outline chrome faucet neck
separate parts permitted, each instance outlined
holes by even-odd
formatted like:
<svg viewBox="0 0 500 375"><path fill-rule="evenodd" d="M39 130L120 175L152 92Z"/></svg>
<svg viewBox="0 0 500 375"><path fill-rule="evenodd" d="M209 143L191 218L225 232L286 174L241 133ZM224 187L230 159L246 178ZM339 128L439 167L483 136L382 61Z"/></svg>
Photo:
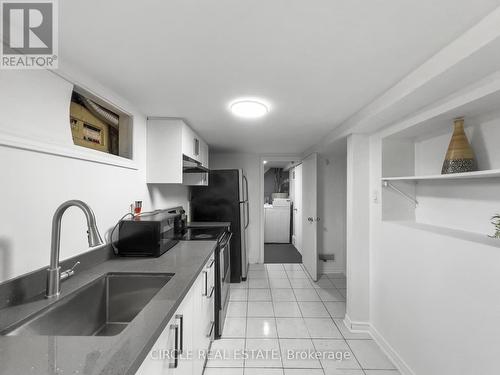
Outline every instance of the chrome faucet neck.
<svg viewBox="0 0 500 375"><path fill-rule="evenodd" d="M87 222L89 247L94 247L102 244L103 242L96 225L95 215L90 207L85 202L78 200L70 200L61 204L56 210L53 217L52 224L51 252L50 257L50 265L47 271L47 285L46 296L49 298L59 295L60 291L61 272L59 263L60 253L60 238L62 217L67 209L74 206L80 208L85 214ZM73 271L70 276L75 272Z"/></svg>

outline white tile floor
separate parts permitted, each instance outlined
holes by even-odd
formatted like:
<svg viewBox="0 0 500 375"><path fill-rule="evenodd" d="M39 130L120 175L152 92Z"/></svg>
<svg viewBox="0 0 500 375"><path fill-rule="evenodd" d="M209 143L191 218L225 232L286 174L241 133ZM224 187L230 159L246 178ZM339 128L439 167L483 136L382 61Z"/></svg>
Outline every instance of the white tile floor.
<svg viewBox="0 0 500 375"><path fill-rule="evenodd" d="M346 286L345 276L341 274L322 275L318 282L313 282L300 264L268 264L266 265L251 265L247 283L231 284L231 294L224 331L223 338L213 343L212 350L223 352L226 357L208 360L204 375L400 375L392 363L383 353L369 335L350 332L344 325ZM290 358L288 352L301 353L340 353L345 356L342 360L331 358ZM250 357L244 359L242 353Z"/></svg>

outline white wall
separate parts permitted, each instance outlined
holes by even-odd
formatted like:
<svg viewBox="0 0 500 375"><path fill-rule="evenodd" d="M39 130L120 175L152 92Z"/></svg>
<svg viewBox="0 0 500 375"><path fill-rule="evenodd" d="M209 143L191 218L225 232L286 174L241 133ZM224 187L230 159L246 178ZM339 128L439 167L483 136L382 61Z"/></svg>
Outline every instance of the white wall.
<svg viewBox="0 0 500 375"><path fill-rule="evenodd" d="M450 237L388 223L384 223L380 228L381 241L375 245L372 264L371 307L371 323L416 374L435 375L487 375L497 373L498 349L500 345L500 327L498 320L500 309L500 256L499 248L475 244Z"/></svg>
<svg viewBox="0 0 500 375"><path fill-rule="evenodd" d="M346 154L332 153L327 154L320 154L318 160L318 214L321 219L318 231L318 254L335 254L335 260L332 270L329 267L329 272L345 272L346 268L345 258L346 250L346 177L347 170L346 159Z"/></svg>
<svg viewBox="0 0 500 375"><path fill-rule="evenodd" d="M249 188L249 197L250 223L248 229L248 241L249 263L258 263L260 255L260 208L264 201L260 191L260 184L261 180L260 171L260 158L258 154L238 153L210 153L210 169L242 169L248 180Z"/></svg>
<svg viewBox="0 0 500 375"><path fill-rule="evenodd" d="M133 200L144 200L144 209L168 207L187 203L187 188L175 186L155 186L148 189L145 180L145 153L146 117L134 109L132 105L84 75L77 72L71 72L77 83L105 98L134 116L133 147L136 170L4 146L0 146L0 157L2 213L0 217L0 282L48 265L49 259L52 214L59 204L68 199L80 199L87 202L95 212L100 232L104 235L128 209ZM45 71L0 71L0 141L13 134L43 144L82 149L72 144L69 122L69 107L72 85L55 74ZM61 260L88 250L85 221L82 213L73 208L68 211L63 220L61 248Z"/></svg>
<svg viewBox="0 0 500 375"><path fill-rule="evenodd" d="M353 324L365 324L369 322L370 316L369 306L370 286L369 282L370 266L369 257L370 253L369 230L369 156L370 145L368 135L352 134L347 138L347 200L346 223L346 267L347 285L348 291L347 296L346 315Z"/></svg>

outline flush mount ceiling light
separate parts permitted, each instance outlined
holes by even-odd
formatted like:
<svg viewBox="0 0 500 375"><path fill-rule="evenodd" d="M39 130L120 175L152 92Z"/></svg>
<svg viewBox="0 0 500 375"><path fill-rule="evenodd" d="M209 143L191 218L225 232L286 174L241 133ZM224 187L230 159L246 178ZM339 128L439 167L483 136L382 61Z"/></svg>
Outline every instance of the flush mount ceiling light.
<svg viewBox="0 0 500 375"><path fill-rule="evenodd" d="M243 118L251 119L258 118L265 116L269 111L269 105L263 101L259 99L255 99L238 99L232 102L229 107L232 113L236 116Z"/></svg>

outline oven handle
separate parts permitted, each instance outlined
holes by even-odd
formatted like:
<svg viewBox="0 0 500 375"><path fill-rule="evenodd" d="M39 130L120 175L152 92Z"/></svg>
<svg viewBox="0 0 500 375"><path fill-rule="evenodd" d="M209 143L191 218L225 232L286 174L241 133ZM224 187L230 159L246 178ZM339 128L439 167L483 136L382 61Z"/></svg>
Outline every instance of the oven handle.
<svg viewBox="0 0 500 375"><path fill-rule="evenodd" d="M212 337L212 333L215 325L215 322L213 321L211 321L209 326L209 330L207 334L206 333L206 337L210 338Z"/></svg>
<svg viewBox="0 0 500 375"><path fill-rule="evenodd" d="M204 274L204 292L202 292L202 296L207 296L208 292L208 272L205 270L201 272Z"/></svg>
<svg viewBox="0 0 500 375"><path fill-rule="evenodd" d="M228 232L226 233L229 233L225 235L222 240L220 244L220 247L223 248L227 247L228 244L232 238L233 234L234 233Z"/></svg>
<svg viewBox="0 0 500 375"><path fill-rule="evenodd" d="M210 299L213 295L215 288L215 286L214 286L212 287L211 287L210 291L207 296L208 299Z"/></svg>

